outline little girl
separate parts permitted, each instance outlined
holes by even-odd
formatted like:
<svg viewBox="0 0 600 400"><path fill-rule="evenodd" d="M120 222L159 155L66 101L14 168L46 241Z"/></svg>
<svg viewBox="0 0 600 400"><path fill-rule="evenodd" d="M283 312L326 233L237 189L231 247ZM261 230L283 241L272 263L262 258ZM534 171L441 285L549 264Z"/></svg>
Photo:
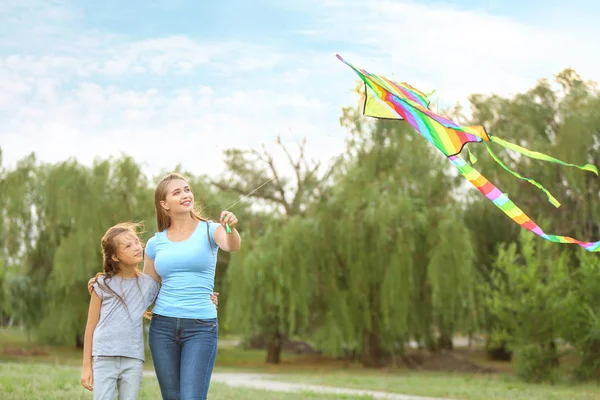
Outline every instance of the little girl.
<svg viewBox="0 0 600 400"><path fill-rule="evenodd" d="M143 331L143 316L147 309L154 302L159 290L159 283L149 276L141 273L137 267L143 260L143 249L137 234L138 225L133 223L120 223L108 229L101 241L103 261L103 273L98 274L93 285L84 340L83 363L81 382L84 387L93 392L93 400L108 399L114 400L118 390L118 398L124 400L133 400L138 398L138 393L141 386L145 357Z"/></svg>

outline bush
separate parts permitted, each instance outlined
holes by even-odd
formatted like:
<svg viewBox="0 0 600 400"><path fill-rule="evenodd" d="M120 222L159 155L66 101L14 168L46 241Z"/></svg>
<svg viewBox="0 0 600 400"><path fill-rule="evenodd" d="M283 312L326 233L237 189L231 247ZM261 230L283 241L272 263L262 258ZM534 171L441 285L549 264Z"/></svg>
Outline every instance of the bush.
<svg viewBox="0 0 600 400"><path fill-rule="evenodd" d="M519 242L500 248L492 277L492 289L484 295L487 308L497 322L496 327L490 334L492 344L506 343L508 348L513 352L513 363L518 376L527 382L555 381L559 364L559 355L556 349L555 340L559 337L564 326L565 314L569 312L569 290L568 255L560 246L539 240L529 233L525 231L521 236Z"/></svg>
<svg viewBox="0 0 600 400"><path fill-rule="evenodd" d="M573 371L573 378L578 381L593 379L600 380L600 262L595 254L583 253L578 253L578 265L570 282L567 306L568 311L563 328L562 336L573 348L578 358L578 362Z"/></svg>
<svg viewBox="0 0 600 400"><path fill-rule="evenodd" d="M558 379L558 352L554 346L543 347L537 344L521 345L513 349L513 358L515 373L519 378L527 382L537 383L548 382L555 383Z"/></svg>

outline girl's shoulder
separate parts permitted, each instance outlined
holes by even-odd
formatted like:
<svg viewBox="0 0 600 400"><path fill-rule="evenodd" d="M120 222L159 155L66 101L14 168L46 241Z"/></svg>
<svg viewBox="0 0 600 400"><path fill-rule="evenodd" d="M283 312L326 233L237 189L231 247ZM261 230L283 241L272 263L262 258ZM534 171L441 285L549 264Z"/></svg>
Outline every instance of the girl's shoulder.
<svg viewBox="0 0 600 400"><path fill-rule="evenodd" d="M111 287L109 287L112 279L107 279L106 275L102 274L97 274L96 278L96 282L93 284L93 288L96 293L100 298L101 300L105 300L107 298L111 296L111 289L115 290Z"/></svg>
<svg viewBox="0 0 600 400"><path fill-rule="evenodd" d="M96 276L96 281L94 285L98 285L98 284L102 285L105 284L106 275L105 275L102 273L98 273Z"/></svg>

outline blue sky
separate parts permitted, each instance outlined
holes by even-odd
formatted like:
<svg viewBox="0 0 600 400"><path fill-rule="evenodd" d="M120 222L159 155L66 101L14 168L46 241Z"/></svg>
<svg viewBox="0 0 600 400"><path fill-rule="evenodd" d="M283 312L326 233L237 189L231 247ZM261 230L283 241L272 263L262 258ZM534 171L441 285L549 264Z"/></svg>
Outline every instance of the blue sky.
<svg viewBox="0 0 600 400"><path fill-rule="evenodd" d="M339 127L340 108L357 102L351 91L357 79L353 72L334 57L338 53L366 70L393 76L426 91L436 89L441 105L453 105L475 92L510 95L529 89L540 78L548 78L570 65L587 79L600 80L600 53L594 51L600 30L593 18L600 13L600 6L584 1L475 1L326 0L322 1L230 0L210 2L186 0L102 0L3 0L0 5L0 145L7 166L34 150L42 160L55 161L74 156L86 164L95 158L124 153L134 156L152 174L179 164L198 173L218 174L222 167L222 149L266 145L272 149L278 134L288 146L306 136L309 155L324 161L344 150L345 131ZM278 162L284 163L284 155L276 152Z"/></svg>

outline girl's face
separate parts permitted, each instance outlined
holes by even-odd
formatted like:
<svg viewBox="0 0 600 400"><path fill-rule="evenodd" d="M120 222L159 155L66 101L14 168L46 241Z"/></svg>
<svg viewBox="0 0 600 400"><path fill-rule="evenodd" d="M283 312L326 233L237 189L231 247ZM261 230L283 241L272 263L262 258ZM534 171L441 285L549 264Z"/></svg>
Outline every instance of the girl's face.
<svg viewBox="0 0 600 400"><path fill-rule="evenodd" d="M161 201L161 204L166 211L171 215L179 213L188 213L193 210L194 197L188 184L184 180L174 179L166 186L166 196L164 201Z"/></svg>
<svg viewBox="0 0 600 400"><path fill-rule="evenodd" d="M143 261L143 249L139 239L135 233L131 232L127 232L121 234L115 238L116 246L116 252L113 259L123 265L128 266L135 266Z"/></svg>

